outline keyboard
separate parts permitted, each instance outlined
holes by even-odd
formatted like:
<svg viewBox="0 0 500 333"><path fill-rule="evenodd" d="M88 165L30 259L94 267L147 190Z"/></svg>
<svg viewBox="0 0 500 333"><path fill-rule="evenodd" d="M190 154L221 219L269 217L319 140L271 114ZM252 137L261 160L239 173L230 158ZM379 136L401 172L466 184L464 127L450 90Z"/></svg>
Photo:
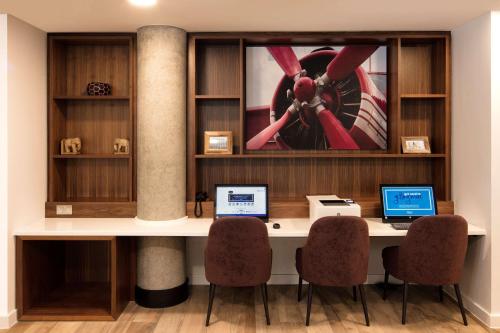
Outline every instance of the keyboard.
<svg viewBox="0 0 500 333"><path fill-rule="evenodd" d="M391 223L391 225L394 229L399 230L408 230L411 225L411 223Z"/></svg>

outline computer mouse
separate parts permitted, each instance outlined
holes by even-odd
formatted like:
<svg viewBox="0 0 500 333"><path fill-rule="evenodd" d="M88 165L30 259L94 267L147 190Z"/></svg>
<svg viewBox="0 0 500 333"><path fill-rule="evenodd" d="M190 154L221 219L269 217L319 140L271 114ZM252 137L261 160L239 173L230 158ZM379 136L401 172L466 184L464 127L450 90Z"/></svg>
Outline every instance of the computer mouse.
<svg viewBox="0 0 500 333"><path fill-rule="evenodd" d="M274 223L273 226L274 229L280 229L280 224L278 223Z"/></svg>

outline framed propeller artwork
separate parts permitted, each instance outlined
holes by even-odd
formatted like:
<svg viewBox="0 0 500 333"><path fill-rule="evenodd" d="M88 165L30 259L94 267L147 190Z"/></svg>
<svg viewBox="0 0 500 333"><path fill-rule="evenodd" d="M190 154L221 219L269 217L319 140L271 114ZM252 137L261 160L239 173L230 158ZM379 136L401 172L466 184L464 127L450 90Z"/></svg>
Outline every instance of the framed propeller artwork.
<svg viewBox="0 0 500 333"><path fill-rule="evenodd" d="M247 150L387 150L387 47L383 45L347 45L343 46L246 46L246 101L245 124L245 144Z"/></svg>

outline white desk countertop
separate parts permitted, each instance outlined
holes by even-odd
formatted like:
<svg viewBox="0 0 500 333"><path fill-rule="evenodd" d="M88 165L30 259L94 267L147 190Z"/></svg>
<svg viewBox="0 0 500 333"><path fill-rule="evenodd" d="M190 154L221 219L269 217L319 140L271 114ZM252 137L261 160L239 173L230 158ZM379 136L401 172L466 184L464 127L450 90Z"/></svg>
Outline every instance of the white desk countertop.
<svg viewBox="0 0 500 333"><path fill-rule="evenodd" d="M171 221L152 222L131 218L51 218L41 220L32 224L29 224L14 231L14 235L19 236L175 236L198 237L206 237L213 219L209 218L187 218ZM271 219L267 225L270 237L307 237L311 224L309 218L282 218L280 219ZM373 218L367 218L370 237L396 237L406 235L407 230L394 230L390 225L382 223L381 219ZM469 224L468 235L473 236L481 236L486 234L485 229ZM273 229L273 223L280 223L281 229Z"/></svg>

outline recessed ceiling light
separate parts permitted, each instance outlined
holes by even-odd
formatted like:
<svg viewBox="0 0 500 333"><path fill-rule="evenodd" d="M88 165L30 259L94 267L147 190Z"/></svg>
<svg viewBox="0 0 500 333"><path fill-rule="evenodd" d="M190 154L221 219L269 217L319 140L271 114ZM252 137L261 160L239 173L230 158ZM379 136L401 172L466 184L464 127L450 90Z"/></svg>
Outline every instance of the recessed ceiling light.
<svg viewBox="0 0 500 333"><path fill-rule="evenodd" d="M156 5L157 1L158 0L128 0L130 4L141 7L148 7Z"/></svg>

